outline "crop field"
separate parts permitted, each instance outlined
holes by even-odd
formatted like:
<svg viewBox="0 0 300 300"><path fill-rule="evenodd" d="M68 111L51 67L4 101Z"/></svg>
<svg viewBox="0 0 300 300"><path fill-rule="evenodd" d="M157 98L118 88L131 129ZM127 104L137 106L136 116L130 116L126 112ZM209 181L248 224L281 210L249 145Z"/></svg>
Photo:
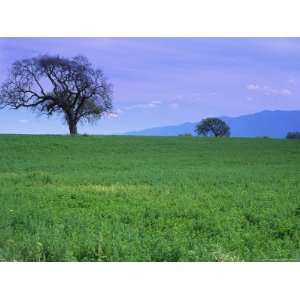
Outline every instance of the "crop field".
<svg viewBox="0 0 300 300"><path fill-rule="evenodd" d="M0 135L0 261L241 261L300 260L300 142L295 140L171 137L87 136L38 136Z"/></svg>

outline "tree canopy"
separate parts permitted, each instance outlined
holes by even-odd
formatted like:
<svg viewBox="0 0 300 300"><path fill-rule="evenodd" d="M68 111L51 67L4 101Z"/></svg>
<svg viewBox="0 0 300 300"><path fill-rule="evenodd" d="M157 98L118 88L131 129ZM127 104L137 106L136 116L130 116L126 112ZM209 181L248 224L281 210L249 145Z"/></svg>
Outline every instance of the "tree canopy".
<svg viewBox="0 0 300 300"><path fill-rule="evenodd" d="M17 61L13 64L8 77L1 87L0 92L0 108L7 107L15 109L23 107L32 109L40 113L50 116L55 113L62 114L69 127L70 134L77 134L77 126L78 122L92 122L97 120L106 112L110 112L112 108L112 86L108 83L100 69L94 69L86 57L78 56L71 59L65 58L58 56L50 56L46 55L29 59L25 59Z"/></svg>
<svg viewBox="0 0 300 300"><path fill-rule="evenodd" d="M195 130L198 135L207 136L212 136L219 137L226 136L226 137L230 136L230 129L228 125L222 120L217 118L206 118L196 125L196 129Z"/></svg>

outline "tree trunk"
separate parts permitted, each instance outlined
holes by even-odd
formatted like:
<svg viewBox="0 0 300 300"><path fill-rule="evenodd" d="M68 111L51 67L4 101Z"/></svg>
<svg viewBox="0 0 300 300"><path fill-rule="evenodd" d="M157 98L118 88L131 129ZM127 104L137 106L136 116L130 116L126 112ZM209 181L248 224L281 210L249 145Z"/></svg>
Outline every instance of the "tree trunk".
<svg viewBox="0 0 300 300"><path fill-rule="evenodd" d="M77 135L78 131L77 133L77 122L72 120L71 119L68 123L70 134L71 135Z"/></svg>

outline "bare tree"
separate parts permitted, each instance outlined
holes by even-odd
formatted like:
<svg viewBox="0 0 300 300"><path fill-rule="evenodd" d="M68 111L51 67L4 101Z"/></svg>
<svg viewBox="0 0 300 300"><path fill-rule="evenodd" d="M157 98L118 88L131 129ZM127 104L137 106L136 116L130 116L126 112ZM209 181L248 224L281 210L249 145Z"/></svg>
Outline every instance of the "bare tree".
<svg viewBox="0 0 300 300"><path fill-rule="evenodd" d="M7 79L1 87L0 92L0 108L7 107L15 109L23 107L31 109L50 116L55 113L62 114L68 125L71 135L77 134L77 128L78 122L92 122L98 119L106 112L112 111L112 86L106 80L101 70L93 68L88 59L82 56L78 56L71 59L63 58L59 56L41 56L33 58L17 61L13 64Z"/></svg>

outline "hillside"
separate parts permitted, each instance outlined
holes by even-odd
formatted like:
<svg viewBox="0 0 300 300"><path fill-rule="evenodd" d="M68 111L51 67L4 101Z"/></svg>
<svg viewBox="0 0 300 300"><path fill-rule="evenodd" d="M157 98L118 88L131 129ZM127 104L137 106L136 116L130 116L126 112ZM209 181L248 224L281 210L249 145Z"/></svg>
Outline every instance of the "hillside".
<svg viewBox="0 0 300 300"><path fill-rule="evenodd" d="M34 136L0 135L0 261L226 261L299 260L300 224L299 180L300 176L300 142L293 140L253 139L219 139L180 137L78 136Z"/></svg>
<svg viewBox="0 0 300 300"><path fill-rule="evenodd" d="M288 131L300 131L300 111L264 111L258 113L240 116L241 117L219 117L222 119L231 127L231 135L234 137L259 137L266 136L274 138L285 138ZM128 132L127 135L164 136L175 136L180 134L189 133L194 134L196 123L187 122L179 125L170 126L153 128L142 130L143 131Z"/></svg>

